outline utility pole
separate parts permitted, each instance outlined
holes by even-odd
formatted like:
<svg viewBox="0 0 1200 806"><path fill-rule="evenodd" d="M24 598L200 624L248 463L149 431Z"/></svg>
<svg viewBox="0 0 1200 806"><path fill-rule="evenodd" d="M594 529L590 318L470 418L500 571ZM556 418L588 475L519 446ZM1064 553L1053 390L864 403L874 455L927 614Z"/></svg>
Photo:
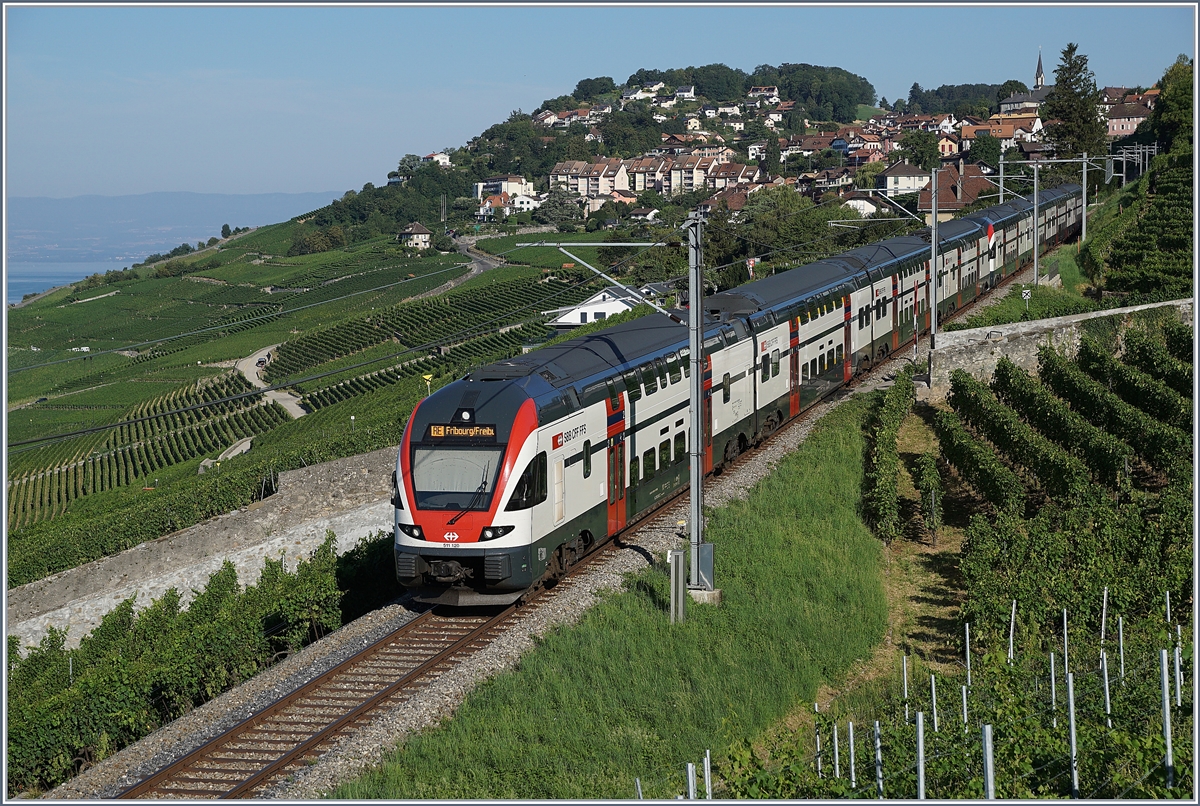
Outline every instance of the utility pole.
<svg viewBox="0 0 1200 806"><path fill-rule="evenodd" d="M1039 192L1038 188L1039 178L1039 166L1036 161L1033 166L1034 170L1033 218L1033 257L1034 279L1034 286L1038 286L1039 258L1038 254L1039 238Z"/></svg>
<svg viewBox="0 0 1200 806"><path fill-rule="evenodd" d="M1004 169L1005 161L1002 153L999 163L999 204L1003 204L1005 195L1004 180Z"/></svg>
<svg viewBox="0 0 1200 806"><path fill-rule="evenodd" d="M932 365L932 352L936 346L937 321L938 309L938 269L937 265L938 249L938 214L937 205L939 169L935 169L931 173L931 212L932 216L931 227L931 291L932 301L930 343L931 359Z"/></svg>
<svg viewBox="0 0 1200 806"><path fill-rule="evenodd" d="M1086 226L1088 201L1087 192L1087 152L1083 152L1082 157L1082 196L1083 204L1082 209L1081 230L1080 243L1086 240Z"/></svg>
<svg viewBox="0 0 1200 806"><path fill-rule="evenodd" d="M689 359L691 363L690 388L690 559L689 588L700 589L699 548L702 541L703 525L702 403L704 359L703 348L703 282L702 259L701 219L698 213L689 214Z"/></svg>

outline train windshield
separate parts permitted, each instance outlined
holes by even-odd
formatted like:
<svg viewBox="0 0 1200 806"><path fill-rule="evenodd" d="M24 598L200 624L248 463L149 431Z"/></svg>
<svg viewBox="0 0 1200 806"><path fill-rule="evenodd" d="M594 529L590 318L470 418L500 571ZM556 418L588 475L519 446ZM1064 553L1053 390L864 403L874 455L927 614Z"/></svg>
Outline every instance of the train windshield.
<svg viewBox="0 0 1200 806"><path fill-rule="evenodd" d="M412 476L417 508L444 510L486 510L490 505L504 452L504 446L487 446L455 447L438 445L433 447L413 447Z"/></svg>

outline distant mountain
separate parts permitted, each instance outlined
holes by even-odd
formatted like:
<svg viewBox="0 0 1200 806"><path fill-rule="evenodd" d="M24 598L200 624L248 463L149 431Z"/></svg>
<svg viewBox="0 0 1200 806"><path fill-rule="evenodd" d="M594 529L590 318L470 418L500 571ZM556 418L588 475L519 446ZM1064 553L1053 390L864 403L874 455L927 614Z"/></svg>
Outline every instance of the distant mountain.
<svg viewBox="0 0 1200 806"><path fill-rule="evenodd" d="M87 195L60 199L44 197L10 197L7 201L8 260L19 262L139 261L150 254L166 251L184 242L194 244L219 235L223 223L232 228L273 224L325 206L342 195L340 191L309 193L281 193L237 195L182 192L163 192L124 196Z"/></svg>

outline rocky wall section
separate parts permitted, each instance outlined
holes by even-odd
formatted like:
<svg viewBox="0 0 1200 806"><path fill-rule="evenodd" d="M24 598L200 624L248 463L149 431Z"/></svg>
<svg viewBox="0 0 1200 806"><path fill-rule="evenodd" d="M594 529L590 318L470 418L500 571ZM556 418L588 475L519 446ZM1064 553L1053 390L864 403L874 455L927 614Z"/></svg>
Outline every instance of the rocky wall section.
<svg viewBox="0 0 1200 806"><path fill-rule="evenodd" d="M1192 323L1193 299L1185 299L1012 324L939 333L936 340L937 346L931 358L930 399L942 399L948 393L950 373L956 369L962 369L982 380L989 381L1001 356L1005 356L1019 366L1031 372L1037 371L1037 352L1041 345L1048 343L1071 356L1076 352L1087 322L1114 317L1118 318L1118 328L1127 327L1136 312L1174 307L1183 322Z"/></svg>

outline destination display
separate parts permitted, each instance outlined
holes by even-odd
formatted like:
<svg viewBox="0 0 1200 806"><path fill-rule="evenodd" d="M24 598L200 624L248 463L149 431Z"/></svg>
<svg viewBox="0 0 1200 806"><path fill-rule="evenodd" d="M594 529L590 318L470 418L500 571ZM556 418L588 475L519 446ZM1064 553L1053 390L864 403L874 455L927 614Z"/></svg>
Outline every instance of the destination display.
<svg viewBox="0 0 1200 806"><path fill-rule="evenodd" d="M426 441L456 441L461 440L484 441L495 441L497 432L495 424L450 424L429 424L427 428Z"/></svg>

